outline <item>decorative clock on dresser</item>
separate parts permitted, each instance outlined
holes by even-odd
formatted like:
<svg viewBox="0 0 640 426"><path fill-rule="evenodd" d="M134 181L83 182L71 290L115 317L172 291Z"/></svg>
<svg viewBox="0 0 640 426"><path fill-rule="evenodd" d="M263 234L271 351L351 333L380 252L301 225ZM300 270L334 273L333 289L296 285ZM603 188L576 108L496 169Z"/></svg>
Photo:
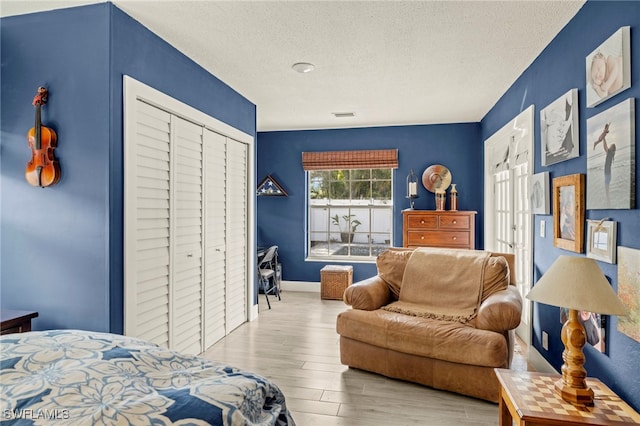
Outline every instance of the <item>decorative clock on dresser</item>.
<svg viewBox="0 0 640 426"><path fill-rule="evenodd" d="M407 209L403 211L403 247L439 247L469 249L475 249L475 216L478 212L472 211L420 210Z"/></svg>

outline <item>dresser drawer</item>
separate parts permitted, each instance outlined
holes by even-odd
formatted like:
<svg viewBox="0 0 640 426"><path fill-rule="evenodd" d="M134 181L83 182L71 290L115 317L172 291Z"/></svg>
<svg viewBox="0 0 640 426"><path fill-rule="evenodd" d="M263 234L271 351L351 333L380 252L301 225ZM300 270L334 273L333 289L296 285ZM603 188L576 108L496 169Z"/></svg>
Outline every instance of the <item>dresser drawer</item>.
<svg viewBox="0 0 640 426"><path fill-rule="evenodd" d="M470 227L470 216L452 215L448 215L444 214L439 216L439 229L463 229L468 230Z"/></svg>
<svg viewBox="0 0 640 426"><path fill-rule="evenodd" d="M414 215L410 215L407 217L408 229L438 229L438 216Z"/></svg>
<svg viewBox="0 0 640 426"><path fill-rule="evenodd" d="M403 247L418 247L422 246L475 249L475 211L431 211L408 209L403 211Z"/></svg>
<svg viewBox="0 0 640 426"><path fill-rule="evenodd" d="M407 231L407 246L429 246L444 247L467 246L470 244L470 233L462 231L431 231L427 232L417 231Z"/></svg>

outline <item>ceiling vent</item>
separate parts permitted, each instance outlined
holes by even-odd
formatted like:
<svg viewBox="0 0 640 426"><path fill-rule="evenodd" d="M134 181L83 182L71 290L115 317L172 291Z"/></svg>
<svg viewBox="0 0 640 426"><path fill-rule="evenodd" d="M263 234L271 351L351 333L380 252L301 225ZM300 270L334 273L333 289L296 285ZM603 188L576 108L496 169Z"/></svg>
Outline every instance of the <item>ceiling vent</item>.
<svg viewBox="0 0 640 426"><path fill-rule="evenodd" d="M355 117L355 113L351 112L341 112L337 113L333 113L333 115L337 118L344 118Z"/></svg>

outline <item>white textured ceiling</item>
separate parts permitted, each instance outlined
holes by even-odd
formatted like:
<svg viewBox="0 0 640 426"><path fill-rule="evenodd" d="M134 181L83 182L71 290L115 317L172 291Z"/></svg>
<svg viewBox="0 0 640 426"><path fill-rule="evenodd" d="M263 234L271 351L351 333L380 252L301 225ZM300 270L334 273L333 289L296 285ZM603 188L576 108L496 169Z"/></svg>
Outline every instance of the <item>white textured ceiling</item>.
<svg viewBox="0 0 640 426"><path fill-rule="evenodd" d="M583 5L585 0L544 1L227 1L113 0L114 4L257 105L258 131L467 122L478 122ZM87 3L96 1L30 1L0 0L0 13L4 16ZM312 62L316 67L312 73L300 74L290 68L295 62ZM354 112L356 117L338 119L331 113Z"/></svg>

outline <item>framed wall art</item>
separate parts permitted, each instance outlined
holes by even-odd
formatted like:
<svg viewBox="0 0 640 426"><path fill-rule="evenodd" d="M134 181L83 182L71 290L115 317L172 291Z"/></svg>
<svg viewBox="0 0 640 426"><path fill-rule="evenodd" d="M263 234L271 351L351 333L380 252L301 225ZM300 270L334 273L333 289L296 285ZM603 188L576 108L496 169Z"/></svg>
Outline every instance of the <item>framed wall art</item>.
<svg viewBox="0 0 640 426"><path fill-rule="evenodd" d="M640 305L637 300L640 300L640 268L640 250L626 247L618 247L618 296L623 305L627 308L628 315L618 317L617 325L618 331L625 334L636 341L640 343Z"/></svg>
<svg viewBox="0 0 640 426"><path fill-rule="evenodd" d="M543 166L547 166L579 156L579 131L578 108L578 90L574 88L569 91L540 111L541 143L541 161Z"/></svg>
<svg viewBox="0 0 640 426"><path fill-rule="evenodd" d="M281 186L271 175L267 175L258 185L256 191L258 196L288 196L287 192Z"/></svg>
<svg viewBox="0 0 640 426"><path fill-rule="evenodd" d="M584 329L586 337L586 342L600 352L605 353L606 348L605 337L606 316L600 314L582 310L578 311L578 319ZM560 310L560 322L563 324L567 322L569 309L562 307Z"/></svg>
<svg viewBox="0 0 640 426"><path fill-rule="evenodd" d="M584 200L585 174L574 174L555 178L553 180L553 210L554 232L554 246L567 250L579 253L583 253L584 231L584 221L585 211Z"/></svg>
<svg viewBox="0 0 640 426"><path fill-rule="evenodd" d="M591 210L600 209L630 209L635 207L635 173L636 169L635 146L635 111L634 98L629 98L587 120L587 209Z"/></svg>
<svg viewBox="0 0 640 426"><path fill-rule="evenodd" d="M531 214L537 214L546 215L550 214L550 185L549 172L544 172L532 175L531 180L530 196Z"/></svg>
<svg viewBox="0 0 640 426"><path fill-rule="evenodd" d="M599 220L587 220L587 239L586 256L598 260L614 264L616 261L617 222L613 221Z"/></svg>
<svg viewBox="0 0 640 426"><path fill-rule="evenodd" d="M586 57L586 107L593 107L621 92L631 87L631 58L630 35L630 26L625 26L618 30Z"/></svg>

